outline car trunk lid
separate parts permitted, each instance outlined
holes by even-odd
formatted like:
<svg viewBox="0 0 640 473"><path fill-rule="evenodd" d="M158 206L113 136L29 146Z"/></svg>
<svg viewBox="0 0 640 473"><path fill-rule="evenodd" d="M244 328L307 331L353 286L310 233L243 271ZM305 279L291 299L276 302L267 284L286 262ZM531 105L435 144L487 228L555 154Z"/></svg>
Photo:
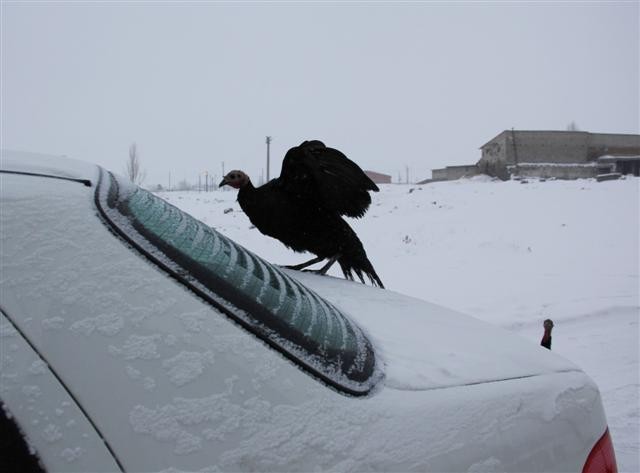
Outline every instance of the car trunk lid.
<svg viewBox="0 0 640 473"><path fill-rule="evenodd" d="M569 361L515 334L453 310L388 290L383 290L331 277L326 277L289 270L291 275L339 307L361 326L373 341L378 356L383 360L387 387L403 390L425 390L506 380L564 371L580 371L578 367Z"/></svg>

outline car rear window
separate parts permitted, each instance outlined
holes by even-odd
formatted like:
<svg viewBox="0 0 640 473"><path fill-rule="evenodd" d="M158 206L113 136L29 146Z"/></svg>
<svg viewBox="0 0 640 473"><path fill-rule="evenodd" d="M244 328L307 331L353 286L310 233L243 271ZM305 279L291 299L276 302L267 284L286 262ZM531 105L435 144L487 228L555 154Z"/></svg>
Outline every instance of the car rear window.
<svg viewBox="0 0 640 473"><path fill-rule="evenodd" d="M360 328L337 308L274 266L203 223L151 193L125 181L102 169L96 192L96 204L104 220L112 230L154 263L246 329L268 343L302 368L335 388L352 395L368 394L382 375L378 367L372 345Z"/></svg>

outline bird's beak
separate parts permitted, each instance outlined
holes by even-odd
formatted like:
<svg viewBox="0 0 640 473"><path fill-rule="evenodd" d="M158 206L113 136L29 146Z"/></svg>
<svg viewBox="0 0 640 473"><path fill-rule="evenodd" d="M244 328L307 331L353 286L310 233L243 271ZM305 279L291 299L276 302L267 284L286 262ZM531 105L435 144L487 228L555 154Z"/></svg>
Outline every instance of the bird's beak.
<svg viewBox="0 0 640 473"><path fill-rule="evenodd" d="M226 181L226 176L220 183L218 187L223 187L223 186L228 184L227 179Z"/></svg>

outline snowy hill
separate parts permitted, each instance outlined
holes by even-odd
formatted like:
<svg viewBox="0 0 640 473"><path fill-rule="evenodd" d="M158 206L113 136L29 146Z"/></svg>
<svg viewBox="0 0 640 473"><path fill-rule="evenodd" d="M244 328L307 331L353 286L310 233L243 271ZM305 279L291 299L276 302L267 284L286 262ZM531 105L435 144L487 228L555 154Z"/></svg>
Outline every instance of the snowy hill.
<svg viewBox="0 0 640 473"><path fill-rule="evenodd" d="M364 219L349 221L362 240L370 259L387 288L450 307L511 330L539 343L544 318L554 319L553 350L575 362L594 378L601 388L621 471L640 471L638 456L639 389L638 370L638 319L640 310L639 259L640 180L636 178L599 183L594 180L558 181L500 182L481 176L472 179L423 185L383 185ZM159 195L272 262L280 264L296 264L310 258L306 255L296 254L254 228L236 203L236 191L207 192L166 192ZM337 266L330 274L341 277Z"/></svg>

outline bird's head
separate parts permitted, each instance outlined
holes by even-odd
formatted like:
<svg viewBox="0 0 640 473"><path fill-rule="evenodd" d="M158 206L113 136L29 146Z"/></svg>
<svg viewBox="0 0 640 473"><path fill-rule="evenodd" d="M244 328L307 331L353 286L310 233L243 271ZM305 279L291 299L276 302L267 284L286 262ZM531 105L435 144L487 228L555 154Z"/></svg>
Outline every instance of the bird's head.
<svg viewBox="0 0 640 473"><path fill-rule="evenodd" d="M242 171L238 170L232 170L226 175L220 183L219 187L226 185L228 185L234 188L239 189L245 187L250 181L249 176Z"/></svg>
<svg viewBox="0 0 640 473"><path fill-rule="evenodd" d="M543 323L544 329L550 331L554 326L554 324L552 320L550 319L546 319Z"/></svg>

